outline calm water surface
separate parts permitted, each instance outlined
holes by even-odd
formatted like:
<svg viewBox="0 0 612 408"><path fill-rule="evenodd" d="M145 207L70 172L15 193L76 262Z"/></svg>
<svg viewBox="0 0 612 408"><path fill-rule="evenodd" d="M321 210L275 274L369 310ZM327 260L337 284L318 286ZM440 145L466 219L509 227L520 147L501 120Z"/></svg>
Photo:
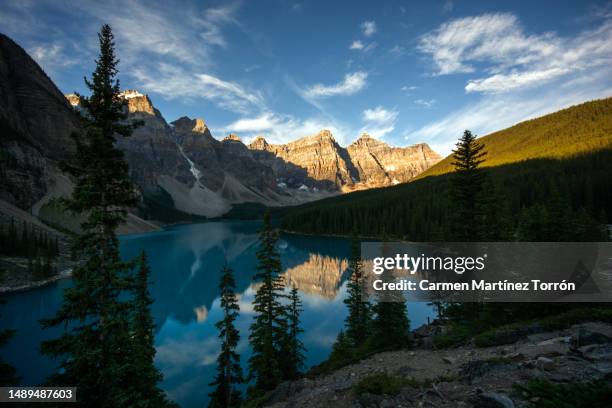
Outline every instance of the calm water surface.
<svg viewBox="0 0 612 408"><path fill-rule="evenodd" d="M241 334L239 350L244 368L249 356L248 329L253 319L251 303L256 289L251 280L255 272L258 222L246 221L219 221L175 227L162 232L122 237L122 254L128 258L135 257L143 249L147 251L152 272L151 292L155 301L152 307L156 328L157 365L164 374L163 387L172 399L184 407L202 406L208 401L209 385L214 373L219 344L214 323L221 319L217 287L221 268L225 259L234 270L241 311L237 324ZM286 282L300 290L304 306L302 321L304 331L302 339L307 349L307 366L312 366L326 359L337 334L343 325L346 309L342 301L345 296L349 249L349 241L341 238L283 235L279 244ZM68 279L43 288L5 296L7 303L0 308L2 328L12 328L18 331L6 347L1 350L2 356L16 367L23 379L21 385L36 385L57 368L56 362L40 355L38 351L41 340L57 337L58 329L41 330L38 320L53 316L61 302L63 289L71 284ZM418 327L435 314L426 303L409 303L408 310L412 327Z"/></svg>

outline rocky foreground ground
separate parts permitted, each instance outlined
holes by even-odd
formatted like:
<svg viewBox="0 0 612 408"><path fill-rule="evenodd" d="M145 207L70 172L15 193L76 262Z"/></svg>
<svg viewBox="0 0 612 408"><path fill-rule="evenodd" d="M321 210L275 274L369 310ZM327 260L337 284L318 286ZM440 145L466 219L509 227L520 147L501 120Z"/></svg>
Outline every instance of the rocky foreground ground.
<svg viewBox="0 0 612 408"><path fill-rule="evenodd" d="M590 322L572 326L566 330L535 334L510 345L480 348L471 345L447 350L429 350L421 349L381 353L326 375L311 379L306 378L293 382L282 384L274 393L268 405L275 408L294 407L498 407L508 408L537 405L538 400L515 388L513 384L525 384L532 379L543 379L559 384L600 380L612 384L612 325L596 322ZM357 391L357 385L364 380L384 373L403 382L400 389L391 395L378 395Z"/></svg>

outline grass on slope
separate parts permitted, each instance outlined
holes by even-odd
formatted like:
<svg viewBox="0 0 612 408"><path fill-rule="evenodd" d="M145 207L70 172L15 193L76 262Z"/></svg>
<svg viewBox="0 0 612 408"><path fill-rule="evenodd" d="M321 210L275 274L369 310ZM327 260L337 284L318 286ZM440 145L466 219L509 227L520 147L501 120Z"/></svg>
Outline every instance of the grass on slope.
<svg viewBox="0 0 612 408"><path fill-rule="evenodd" d="M477 139L484 143L487 152L486 161L483 165L491 167L530 159L543 158L564 158L612 147L612 97L606 99L591 101L534 119L519 123L511 127ZM420 175L419 178L447 173L453 171L451 155ZM463 129L458 129L458 137Z"/></svg>

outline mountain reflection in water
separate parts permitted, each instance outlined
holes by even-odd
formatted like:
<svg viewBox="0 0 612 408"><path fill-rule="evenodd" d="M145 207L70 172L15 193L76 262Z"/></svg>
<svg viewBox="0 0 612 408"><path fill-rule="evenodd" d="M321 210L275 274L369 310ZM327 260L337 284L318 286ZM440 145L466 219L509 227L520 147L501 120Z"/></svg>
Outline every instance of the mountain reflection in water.
<svg viewBox="0 0 612 408"><path fill-rule="evenodd" d="M226 261L235 273L236 289L241 310L236 324L241 336L238 350L245 369L250 353L248 342L249 327L253 320L252 302L257 286L251 279L255 272L259 222L247 221L219 221L178 226L158 233L128 236L121 239L122 253L127 259L136 256L144 249L148 253L152 273L150 289L154 300L152 310L156 327L156 363L164 375L163 387L172 399L184 407L204 406L207 402L219 347L215 323L222 318L218 296L218 285L221 268ZM307 350L306 366L317 364L327 357L337 334L344 324L346 308L342 301L345 294L350 243L347 239L282 234L279 249L286 283L299 289L304 305L302 316L303 340ZM60 305L63 289L71 283L67 280L40 289L7 295L7 304L0 308L2 327L17 329L15 337L0 351L3 357L15 365L23 378L22 385L37 385L56 368L56 362L39 355L40 340L58 336L59 330L41 330L37 320L52 316ZM434 312L424 303L409 304L408 309L413 328L420 325Z"/></svg>

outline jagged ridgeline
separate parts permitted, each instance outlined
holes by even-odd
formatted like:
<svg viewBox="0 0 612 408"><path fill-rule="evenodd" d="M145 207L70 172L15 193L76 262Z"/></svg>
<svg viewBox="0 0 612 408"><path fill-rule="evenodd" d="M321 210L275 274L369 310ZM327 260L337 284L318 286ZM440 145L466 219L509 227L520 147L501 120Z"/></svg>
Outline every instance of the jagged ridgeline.
<svg viewBox="0 0 612 408"><path fill-rule="evenodd" d="M544 239L547 235L542 231L527 231L547 228L546 223L565 222L578 233L585 233L590 224L610 223L612 211L612 98L589 102L521 123L509 128L480 138L488 153L482 170L491 176L485 192L488 198L498 203L508 220L509 236L521 239ZM313 233L349 233L354 228L364 235L422 240L443 239L453 210L449 195L453 167L449 156L420 175L414 181L396 186L353 193L297 207L283 217L282 226L289 230ZM585 237L568 234L567 239L580 239ZM457 129L458 137L464 129ZM517 235L520 228L523 235Z"/></svg>
<svg viewBox="0 0 612 408"><path fill-rule="evenodd" d="M128 139L119 138L117 144L130 168L130 176L140 190L141 205L131 211L127 224L119 232L142 232L157 228L142 219L166 222L223 216L239 205L259 210L268 207L292 206L351 191L396 184L408 181L439 161L441 157L425 144L403 147L390 146L364 134L347 147L341 146L327 129L286 144L270 143L260 136L247 145L236 135L230 135L221 140L214 138L204 119L183 117L168 123L147 94L134 90L126 90L120 94L127 101L128 119L144 122ZM61 212L56 199L70 195L74 181L62 172L58 163L74 161L75 146L70 133L81 132L79 98L71 94L64 96L27 52L8 37L0 34L0 131L0 199L16 207L27 210L50 224L73 230L78 228L78 221Z"/></svg>

